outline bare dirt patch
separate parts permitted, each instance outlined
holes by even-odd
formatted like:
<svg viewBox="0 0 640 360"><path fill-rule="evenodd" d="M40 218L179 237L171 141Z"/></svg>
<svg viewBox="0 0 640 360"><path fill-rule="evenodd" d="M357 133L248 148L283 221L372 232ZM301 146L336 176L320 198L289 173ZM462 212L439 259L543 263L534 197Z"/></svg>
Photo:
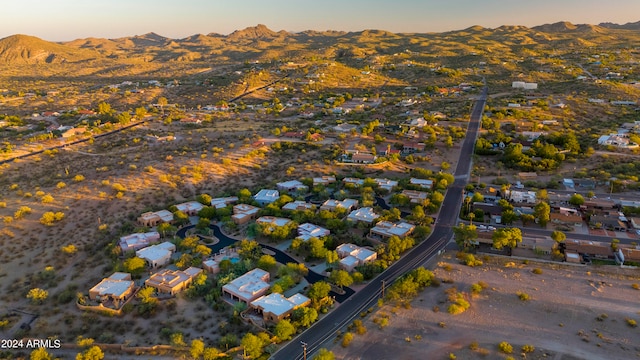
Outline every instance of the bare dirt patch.
<svg viewBox="0 0 640 360"><path fill-rule="evenodd" d="M387 304L363 321L367 329L366 335L356 335L352 343L344 349L337 341L332 350L338 359L448 359L451 353L458 359L503 359L510 355L499 352L498 343L505 341L512 345L513 352L510 356L524 358L521 354L523 345L533 345L534 351L525 355L527 359L627 359L640 358L640 329L629 326L626 319L640 320L640 309L637 300L640 293L630 286L640 278L637 269L622 269L614 267L570 266L531 262L527 264L500 257L484 257L484 266L473 268L459 264L452 254L445 254L433 270L438 278L444 280L439 287L427 289L411 302L411 309ZM448 302L446 292L450 287L466 294L471 307L459 316L447 313ZM472 296L471 285L484 281L487 287L478 295ZM372 320L388 316L388 326L381 329ZM518 291L530 295L529 301L519 300Z"/></svg>

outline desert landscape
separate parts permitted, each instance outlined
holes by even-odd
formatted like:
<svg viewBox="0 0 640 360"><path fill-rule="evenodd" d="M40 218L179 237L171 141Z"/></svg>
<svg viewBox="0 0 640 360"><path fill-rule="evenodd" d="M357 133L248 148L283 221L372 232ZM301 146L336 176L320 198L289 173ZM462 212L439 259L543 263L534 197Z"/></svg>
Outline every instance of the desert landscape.
<svg viewBox="0 0 640 360"><path fill-rule="evenodd" d="M407 305L386 304L362 320L367 333L354 336L353 341L344 348L339 337L330 348L338 359L350 360L363 359L411 359L422 358L437 359L496 359L515 358L569 360L631 359L640 357L640 338L636 324L640 317L640 312L637 305L639 276L637 270L603 267L570 266L493 256L478 256L485 263L477 267L469 267L460 263L453 253L446 253L429 263L441 284L437 287L427 288ZM463 293L471 305L464 313L453 315L448 313L450 288ZM508 353L500 351L500 342L508 342L513 350ZM472 288L474 284L482 284L482 290L475 294ZM528 294L528 300L520 300L519 293ZM522 350L525 345L530 345L526 352ZM383 317L388 319L381 327Z"/></svg>

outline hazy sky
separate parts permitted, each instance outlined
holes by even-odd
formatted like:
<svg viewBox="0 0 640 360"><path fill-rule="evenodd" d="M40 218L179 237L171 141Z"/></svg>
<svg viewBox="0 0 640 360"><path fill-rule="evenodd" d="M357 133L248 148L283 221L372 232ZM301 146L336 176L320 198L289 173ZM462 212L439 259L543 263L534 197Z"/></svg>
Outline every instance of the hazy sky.
<svg viewBox="0 0 640 360"><path fill-rule="evenodd" d="M640 20L640 0L394 0L204 0L4 0L1 7L0 38L19 33L37 36L49 41L63 41L89 37L117 38L153 32L172 38L182 38L199 33L214 33L227 34L235 30L263 23L274 31L333 30L355 31L367 29L378 29L396 32L437 32L462 29L474 25L493 27L504 25L519 25L532 26L566 20L574 23L635 22Z"/></svg>

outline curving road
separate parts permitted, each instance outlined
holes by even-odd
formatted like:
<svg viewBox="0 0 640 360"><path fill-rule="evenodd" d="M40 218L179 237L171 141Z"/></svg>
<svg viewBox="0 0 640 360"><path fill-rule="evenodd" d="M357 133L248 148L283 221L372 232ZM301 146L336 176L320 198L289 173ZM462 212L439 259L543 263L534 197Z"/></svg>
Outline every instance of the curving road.
<svg viewBox="0 0 640 360"><path fill-rule="evenodd" d="M303 358L303 352L302 343L304 343L308 354L312 354L320 348L324 342L334 337L336 332L348 324L360 313L375 305L382 292L383 285L391 283L407 272L422 265L449 242L452 236L452 228L456 222L462 202L463 190L469 176L474 148L480 126L480 122L486 102L488 90L485 86L479 99L475 102L471 115L466 137L461 149L460 157L454 175L456 179L454 183L447 192L432 234L426 240L419 244L407 254L343 303L320 320L306 331L284 346L269 358L277 360L297 360Z"/></svg>
<svg viewBox="0 0 640 360"><path fill-rule="evenodd" d="M217 225L211 224L208 227L213 230L213 235L219 240L218 243L206 246L212 249L212 254L218 253L219 251L228 246L235 244L238 240L225 235ZM284 264L291 262L294 263L299 263L299 261L280 249L264 244L259 244L263 248L272 251L277 262ZM345 294L340 294L332 291L330 295L334 297L337 302L344 302L356 292L348 287L343 289ZM327 277L310 270L305 278L310 284L319 281L328 279ZM189 225L177 230L176 235L182 238L186 237L186 232L196 226L194 225Z"/></svg>

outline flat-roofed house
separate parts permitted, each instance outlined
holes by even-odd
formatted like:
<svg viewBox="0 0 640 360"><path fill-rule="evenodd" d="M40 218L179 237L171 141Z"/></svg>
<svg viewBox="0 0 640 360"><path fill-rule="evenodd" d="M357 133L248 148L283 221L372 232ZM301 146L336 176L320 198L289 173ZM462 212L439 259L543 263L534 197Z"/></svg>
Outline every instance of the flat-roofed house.
<svg viewBox="0 0 640 360"><path fill-rule="evenodd" d="M233 214L231 218L234 223L238 225L246 224L247 223L255 218L260 210L260 208L251 205L245 204L238 204L233 207Z"/></svg>
<svg viewBox="0 0 640 360"><path fill-rule="evenodd" d="M351 159L353 163L369 164L373 164L376 160L377 156L367 153L358 153L352 155L352 159Z"/></svg>
<svg viewBox="0 0 640 360"><path fill-rule="evenodd" d="M408 197L410 199L410 203L417 204L421 204L427 199L429 194L426 192L417 191L411 190L403 190L401 194Z"/></svg>
<svg viewBox="0 0 640 360"><path fill-rule="evenodd" d="M278 190L281 191L285 191L290 193L299 192L307 192L309 188L301 182L297 180L289 180L291 181L281 182L276 184Z"/></svg>
<svg viewBox="0 0 640 360"><path fill-rule="evenodd" d="M301 239L304 241L308 241L311 237L320 238L330 235L330 230L324 228L320 226L309 223L305 223L300 225L299 225L297 230L299 235L296 237Z"/></svg>
<svg viewBox="0 0 640 360"><path fill-rule="evenodd" d="M606 243L594 241L582 240L567 239L565 242L565 250L583 255L584 254L597 258L605 259L609 258L613 256L613 254L610 243Z"/></svg>
<svg viewBox="0 0 640 360"><path fill-rule="evenodd" d="M412 224L401 222L393 223L386 221L380 221L371 229L369 233L369 237L375 240L384 240L388 239L393 236L396 236L402 238L407 236L411 234L416 227Z"/></svg>
<svg viewBox="0 0 640 360"><path fill-rule="evenodd" d="M350 272L354 270L356 266L359 266L369 262L373 262L378 257L376 252L366 248L359 247L353 244L347 243L346 244L342 244L335 249L340 259L339 266L343 269Z"/></svg>
<svg viewBox="0 0 640 360"><path fill-rule="evenodd" d="M348 177L347 177L343 179L343 183L346 184L351 184L357 187L363 185L364 183L364 179Z"/></svg>
<svg viewBox="0 0 640 360"><path fill-rule="evenodd" d="M270 277L268 272L261 269L254 269L237 278L222 287L223 297L226 293L233 301L243 302L248 305L255 300L266 293L270 286L268 282Z"/></svg>
<svg viewBox="0 0 640 360"><path fill-rule="evenodd" d="M227 206L236 202L239 200L237 196L233 196L231 197L217 198L211 199L211 201L210 205L215 208L217 209L226 208Z"/></svg>
<svg viewBox="0 0 640 360"><path fill-rule="evenodd" d="M199 211L203 209L204 205L196 201L191 201L175 205L177 209L182 212L188 215L189 216L193 216L197 215Z"/></svg>
<svg viewBox="0 0 640 360"><path fill-rule="evenodd" d="M220 271L219 263L216 260L212 259L207 259L202 262L203 268L206 271L210 273L215 274L219 273Z"/></svg>
<svg viewBox="0 0 640 360"><path fill-rule="evenodd" d="M265 322L271 322L275 323L287 317L295 310L310 304L312 300L301 294L297 293L288 298L279 293L271 293L271 294L263 296L251 302L250 307L262 314Z"/></svg>
<svg viewBox="0 0 640 360"><path fill-rule="evenodd" d="M358 207L359 203L358 200L352 199L345 199L341 201L339 200L329 199L324 202L320 208L322 210L335 211L339 209L345 209L346 211L350 211Z"/></svg>
<svg viewBox="0 0 640 360"><path fill-rule="evenodd" d="M308 203L304 201L297 200L286 204L282 207L282 210L295 211L315 210L316 206L314 204Z"/></svg>
<svg viewBox="0 0 640 360"><path fill-rule="evenodd" d="M572 226L581 227L583 223L582 217L579 215L567 213L564 214L560 213L549 213L550 221L556 224Z"/></svg>
<svg viewBox="0 0 640 360"><path fill-rule="evenodd" d="M603 227L601 228L617 231L626 231L627 227L625 223L621 221L618 217L613 217L596 215L592 215L589 219L589 225L593 227Z"/></svg>
<svg viewBox="0 0 640 360"><path fill-rule="evenodd" d="M264 225L269 225L273 227L281 227L286 225L290 223L292 220L284 218L269 216L263 216L257 219L256 218L256 223Z"/></svg>
<svg viewBox="0 0 640 360"><path fill-rule="evenodd" d="M379 178L375 178L374 180L378 186L380 188L389 191L394 190L392 189L398 185L398 181L388 179L384 178L385 179Z"/></svg>
<svg viewBox="0 0 640 360"><path fill-rule="evenodd" d="M164 242L159 244L150 246L136 251L136 256L140 258L144 259L151 268L157 268L163 266L167 264L171 261L171 256L176 250L175 245L169 242Z"/></svg>
<svg viewBox="0 0 640 360"><path fill-rule="evenodd" d="M183 271L181 270L176 270L164 269L150 276L150 278L145 281L145 285L156 289L160 293L164 293L174 295L186 289L193 281L195 277L202 273L202 269L194 267L189 267Z"/></svg>
<svg viewBox="0 0 640 360"><path fill-rule="evenodd" d="M135 286L134 282L131 279L131 274L119 272L116 272L107 278L105 278L99 283L89 290L89 297L91 300L98 301L102 303L113 302L115 308L118 308L120 304L128 299L133 294Z"/></svg>
<svg viewBox="0 0 640 360"><path fill-rule="evenodd" d="M279 190L263 189L253 196L254 200L261 206L264 206L272 203L276 201L280 197Z"/></svg>
<svg viewBox="0 0 640 360"><path fill-rule="evenodd" d="M321 177L314 177L313 180L313 185L326 185L337 182L335 176L323 176Z"/></svg>
<svg viewBox="0 0 640 360"><path fill-rule="evenodd" d="M408 182L412 185L415 185L425 189L432 189L434 185L433 180L427 179L410 178L410 182Z"/></svg>
<svg viewBox="0 0 640 360"><path fill-rule="evenodd" d="M161 223L172 223L174 219L173 215L170 211L166 210L162 210L155 212L147 212L142 214L137 220L140 225L148 227L152 227L156 226Z"/></svg>
<svg viewBox="0 0 640 360"><path fill-rule="evenodd" d="M375 213L373 208L369 207L365 207L358 209L354 210L347 216L347 220L352 220L350 221L358 222L358 221L370 224L377 218L380 216Z"/></svg>
<svg viewBox="0 0 640 360"><path fill-rule="evenodd" d="M137 250L147 246L155 242L159 241L161 235L156 231L151 232L143 233L136 233L128 235L121 237L118 244L123 252L124 253L131 250Z"/></svg>

